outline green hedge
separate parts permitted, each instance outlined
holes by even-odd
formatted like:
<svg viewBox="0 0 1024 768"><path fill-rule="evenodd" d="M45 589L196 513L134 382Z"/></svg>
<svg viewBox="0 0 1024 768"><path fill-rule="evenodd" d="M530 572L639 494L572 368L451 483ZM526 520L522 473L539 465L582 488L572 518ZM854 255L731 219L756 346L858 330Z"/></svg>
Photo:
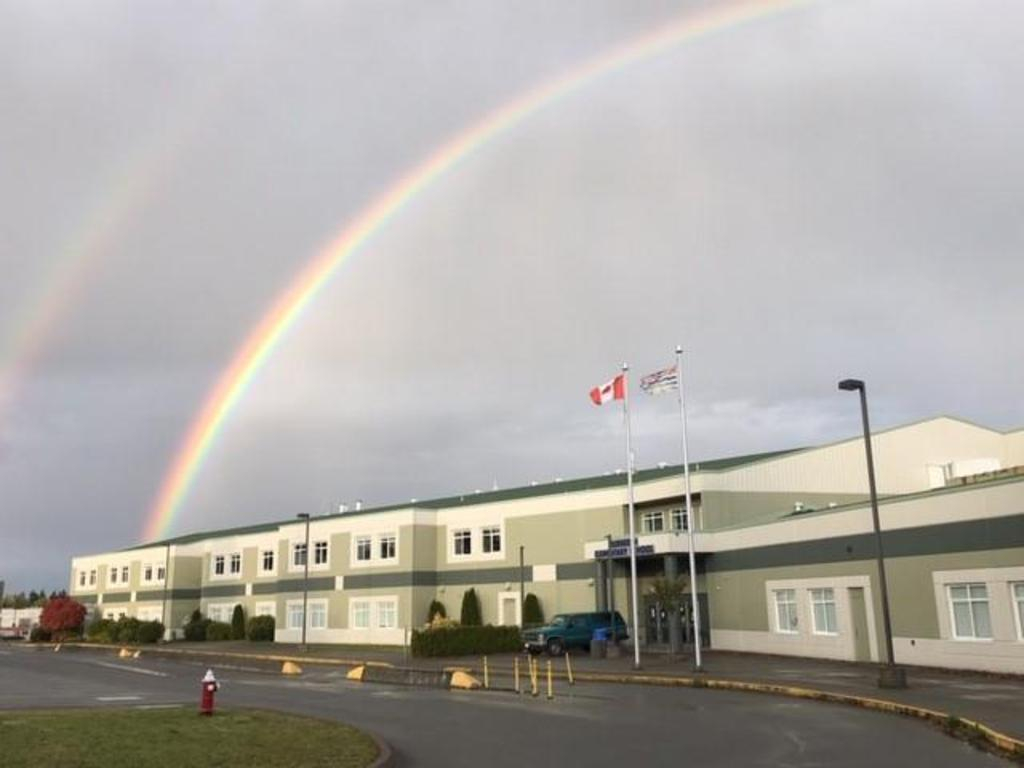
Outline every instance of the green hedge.
<svg viewBox="0 0 1024 768"><path fill-rule="evenodd" d="M194 616L184 627L184 635L186 641L205 641L207 638L207 630L212 621L203 617L197 618Z"/></svg>
<svg viewBox="0 0 1024 768"><path fill-rule="evenodd" d="M127 643L131 644L146 643L156 643L163 635L165 626L159 621L142 621L133 617L122 617L116 620L99 618L89 623L86 630L86 638L92 642L107 643Z"/></svg>
<svg viewBox="0 0 1024 768"><path fill-rule="evenodd" d="M248 620L246 635L249 641L259 642L274 641L275 633L275 617L265 615L253 617Z"/></svg>
<svg viewBox="0 0 1024 768"><path fill-rule="evenodd" d="M522 649L522 640L518 627L499 626L462 626L417 630L413 630L411 645L412 655L422 657L474 655L517 651Z"/></svg>
<svg viewBox="0 0 1024 768"><path fill-rule="evenodd" d="M211 621L206 628L206 641L227 641L232 639L232 625L226 622Z"/></svg>
<svg viewBox="0 0 1024 768"><path fill-rule="evenodd" d="M155 643L163 638L165 628L162 622L156 620L142 622L138 631L138 643Z"/></svg>

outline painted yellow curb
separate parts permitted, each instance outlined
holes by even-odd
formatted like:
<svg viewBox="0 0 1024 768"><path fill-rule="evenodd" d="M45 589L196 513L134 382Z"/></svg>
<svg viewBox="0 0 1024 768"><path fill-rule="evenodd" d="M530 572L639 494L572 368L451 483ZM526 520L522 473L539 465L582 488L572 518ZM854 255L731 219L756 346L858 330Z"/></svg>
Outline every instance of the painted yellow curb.
<svg viewBox="0 0 1024 768"><path fill-rule="evenodd" d="M481 688L481 683L473 676L461 670L457 670L452 673L450 684L450 688L466 690L473 690Z"/></svg>
<svg viewBox="0 0 1024 768"><path fill-rule="evenodd" d="M118 653L118 658L132 658L132 653L127 647L121 647Z"/></svg>
<svg viewBox="0 0 1024 768"><path fill-rule="evenodd" d="M58 652L60 651L62 647L62 643L58 643L53 647L53 652Z"/></svg>
<svg viewBox="0 0 1024 768"><path fill-rule="evenodd" d="M302 675L302 668L297 663L290 661L286 661L282 663L281 674L286 675Z"/></svg>
<svg viewBox="0 0 1024 768"><path fill-rule="evenodd" d="M365 674L366 669L365 665L360 665L352 669L347 673L346 678L350 680L362 682Z"/></svg>

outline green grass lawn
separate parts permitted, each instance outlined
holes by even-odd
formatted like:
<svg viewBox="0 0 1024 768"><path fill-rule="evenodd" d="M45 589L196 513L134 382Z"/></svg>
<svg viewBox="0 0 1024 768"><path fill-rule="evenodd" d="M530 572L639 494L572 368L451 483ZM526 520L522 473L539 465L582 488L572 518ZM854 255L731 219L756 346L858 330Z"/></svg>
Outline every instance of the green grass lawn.
<svg viewBox="0 0 1024 768"><path fill-rule="evenodd" d="M200 717L193 707L169 709L118 709L15 711L0 712L0 763L7 768L44 766L114 768L152 768L193 766L296 767L302 766L363 767L377 757L377 747L370 737L351 727L327 721L256 710L221 710L211 717Z"/></svg>

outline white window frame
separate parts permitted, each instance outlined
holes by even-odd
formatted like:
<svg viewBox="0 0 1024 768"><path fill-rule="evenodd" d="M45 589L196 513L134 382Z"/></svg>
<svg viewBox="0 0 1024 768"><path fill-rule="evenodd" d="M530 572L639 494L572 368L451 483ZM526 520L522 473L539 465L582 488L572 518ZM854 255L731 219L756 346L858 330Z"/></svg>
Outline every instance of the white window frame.
<svg viewBox="0 0 1024 768"><path fill-rule="evenodd" d="M288 601L286 604L286 610L285 614L286 626L287 630L301 630L306 616L303 615L303 603L300 599L299 601ZM300 617L299 622L293 622L293 618L297 612Z"/></svg>
<svg viewBox="0 0 1024 768"><path fill-rule="evenodd" d="M368 563L372 561L373 557L373 536L365 535L354 536L354 559L356 563ZM361 556L365 552L365 557Z"/></svg>
<svg viewBox="0 0 1024 768"><path fill-rule="evenodd" d="M121 569L121 579L123 584L127 585L130 581L130 566L124 565Z"/></svg>
<svg viewBox="0 0 1024 768"><path fill-rule="evenodd" d="M305 541L299 541L297 542L291 542L290 546L289 569L292 571L304 570L309 554ZM304 554L304 562L298 562L298 555L301 550Z"/></svg>
<svg viewBox="0 0 1024 768"><path fill-rule="evenodd" d="M212 620L225 623L231 623L233 615L234 607L237 603L207 603L205 616ZM216 612L216 618L214 615Z"/></svg>
<svg viewBox="0 0 1024 768"><path fill-rule="evenodd" d="M685 507L677 507L669 510L669 514L671 526L671 530L676 531L688 531L688 526L687 513Z"/></svg>
<svg viewBox="0 0 1024 768"><path fill-rule="evenodd" d="M398 603L397 599L389 599L381 598L376 601L376 622L374 622L376 629L393 629L397 628L398 620ZM390 619L390 623L384 624L385 616Z"/></svg>
<svg viewBox="0 0 1024 768"><path fill-rule="evenodd" d="M648 510L641 513L641 532L645 534L653 534L665 532L665 521L664 510ZM658 521L658 527L653 526L655 521Z"/></svg>
<svg viewBox="0 0 1024 768"><path fill-rule="evenodd" d="M354 598L349 600L349 626L351 629L367 631L372 628L372 600L368 598ZM357 615L365 612L365 625L361 626L357 621Z"/></svg>
<svg viewBox="0 0 1024 768"><path fill-rule="evenodd" d="M796 588L777 588L772 590L773 602L773 611L775 631L780 634L793 635L799 634L799 618L797 592ZM792 616L795 620L795 623L791 622L783 629L780 612L780 608L784 605L791 606L792 612ZM780 601L780 596L788 592L789 598L784 601Z"/></svg>
<svg viewBox="0 0 1024 768"><path fill-rule="evenodd" d="M1024 582L1009 582L1011 602L1011 607L1014 614L1016 625L1018 641L1024 642Z"/></svg>
<svg viewBox="0 0 1024 768"><path fill-rule="evenodd" d="M330 566L330 545L328 539L320 539L312 542L313 553L314 557L310 565L310 570L323 569L328 569ZM320 558L322 552L323 559L321 561Z"/></svg>
<svg viewBox="0 0 1024 768"><path fill-rule="evenodd" d="M821 636L839 636L838 611L834 587L813 587L808 589L808 597L810 606L812 633ZM828 616L828 606L831 606L831 614L834 624L834 628L822 628L818 626L817 606L822 606L824 615ZM830 594L830 599L823 599L826 593Z"/></svg>
<svg viewBox="0 0 1024 768"><path fill-rule="evenodd" d="M154 578L153 578L155 570L153 564L147 563L142 565L142 582L146 584L150 584L154 582Z"/></svg>
<svg viewBox="0 0 1024 768"><path fill-rule="evenodd" d="M230 576L240 576L242 571L242 564L241 553L236 552L229 555L229 564L228 571Z"/></svg>
<svg viewBox="0 0 1024 768"><path fill-rule="evenodd" d="M91 569L89 573L89 583L88 581L89 586L95 586L97 579L97 569Z"/></svg>
<svg viewBox="0 0 1024 768"><path fill-rule="evenodd" d="M226 556L222 554L216 554L211 557L211 578L217 579L227 577L227 567Z"/></svg>
<svg viewBox="0 0 1024 768"><path fill-rule="evenodd" d="M324 599L308 600L307 622L308 621L307 629L311 630L326 630L329 626L328 621L329 617L328 610L328 602ZM322 626L315 623L315 618L322 618Z"/></svg>
<svg viewBox="0 0 1024 768"><path fill-rule="evenodd" d="M113 585L117 584L119 580L119 568L115 566L108 566L108 584Z"/></svg>
<svg viewBox="0 0 1024 768"><path fill-rule="evenodd" d="M395 561L398 557L398 552L397 535L393 533L387 533L377 535L377 553L381 561ZM385 554L388 550L390 554ZM390 543L390 547L386 546Z"/></svg>
<svg viewBox="0 0 1024 768"><path fill-rule="evenodd" d="M78 586L81 588L85 587L87 582L87 572L84 570L80 570L79 575Z"/></svg>
<svg viewBox="0 0 1024 768"><path fill-rule="evenodd" d="M503 550L503 540L502 529L500 525L488 525L481 528L481 554L488 555L500 554ZM491 540L490 545L492 548L488 550L488 537ZM497 548L494 548L494 543L495 537L497 540Z"/></svg>
<svg viewBox="0 0 1024 768"><path fill-rule="evenodd" d="M262 548L259 550L260 566L260 574L265 575L272 575L276 573L277 555L276 549L272 548ZM270 557L270 568L266 567L268 554Z"/></svg>
<svg viewBox="0 0 1024 768"><path fill-rule="evenodd" d="M993 623L992 601L989 589L989 585L985 582L958 582L946 584L947 608L949 612L950 628L952 639L962 642L980 642L987 643L993 641L994 630ZM953 589L962 587L967 589L967 601L959 599L955 602L966 602L971 625L972 635L959 635L954 607ZM990 635L986 637L977 635L977 630L973 608L974 603L984 603L988 614L988 620ZM981 587L985 593L984 599L973 598L971 594L971 587Z"/></svg>
<svg viewBox="0 0 1024 768"><path fill-rule="evenodd" d="M276 601L261 601L254 604L253 615L254 617L261 616L272 616L275 620L275 625L277 620L276 611Z"/></svg>
<svg viewBox="0 0 1024 768"><path fill-rule="evenodd" d="M163 583L166 578L166 564L157 564L156 569L156 583Z"/></svg>
<svg viewBox="0 0 1024 768"><path fill-rule="evenodd" d="M473 531L469 528L461 527L452 530L451 537L451 553L454 558L467 558L473 556ZM465 542L468 546L468 551L459 552L459 541Z"/></svg>

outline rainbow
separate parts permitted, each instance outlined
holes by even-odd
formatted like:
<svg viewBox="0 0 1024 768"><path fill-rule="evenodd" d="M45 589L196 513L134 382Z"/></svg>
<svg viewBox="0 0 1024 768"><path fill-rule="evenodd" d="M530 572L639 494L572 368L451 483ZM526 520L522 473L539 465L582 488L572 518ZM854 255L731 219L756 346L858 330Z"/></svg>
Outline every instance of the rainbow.
<svg viewBox="0 0 1024 768"><path fill-rule="evenodd" d="M150 541L166 537L182 504L228 418L265 362L342 264L419 195L474 152L544 108L602 77L707 35L806 5L810 0L752 0L724 5L679 19L586 62L548 82L518 96L460 132L398 180L370 204L300 271L255 327L219 377L187 431L156 495L145 525L143 540Z"/></svg>

